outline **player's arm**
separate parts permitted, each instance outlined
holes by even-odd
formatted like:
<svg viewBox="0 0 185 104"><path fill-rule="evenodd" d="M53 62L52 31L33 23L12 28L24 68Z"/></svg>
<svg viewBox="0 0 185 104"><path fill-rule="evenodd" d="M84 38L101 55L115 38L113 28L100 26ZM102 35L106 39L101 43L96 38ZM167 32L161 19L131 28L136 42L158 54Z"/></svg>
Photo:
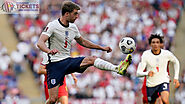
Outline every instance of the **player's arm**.
<svg viewBox="0 0 185 104"><path fill-rule="evenodd" d="M43 74L47 74L46 67L45 65L40 64L39 71L38 69L37 74L40 74L38 75Z"/></svg>
<svg viewBox="0 0 185 104"><path fill-rule="evenodd" d="M55 54L60 51L56 50L58 49L53 49L51 50L47 47L45 43L49 38L50 37L44 34L41 34L41 35L38 41L37 45L41 51L42 50L44 52L54 55Z"/></svg>
<svg viewBox="0 0 185 104"><path fill-rule="evenodd" d="M144 54L143 54L141 58L141 61L138 66L137 71L136 73L137 77L152 76L153 76L154 72L152 71L148 71L144 72L144 71L146 67L146 62L145 58L146 58Z"/></svg>
<svg viewBox="0 0 185 104"><path fill-rule="evenodd" d="M76 86L77 84L78 79L76 77L72 72L71 75L72 76L75 83Z"/></svg>
<svg viewBox="0 0 185 104"><path fill-rule="evenodd" d="M148 71L144 72L144 71L146 67L146 63L142 62L140 62L137 69L137 77L142 77L147 76L149 72Z"/></svg>
<svg viewBox="0 0 185 104"><path fill-rule="evenodd" d="M174 68L175 72L174 79L177 79L177 81L179 77L179 73L180 65L178 59L172 54L171 53L170 60L174 65Z"/></svg>
<svg viewBox="0 0 185 104"><path fill-rule="evenodd" d="M37 45L40 49L41 50L44 52L48 53L53 55L57 53L59 51L57 49L53 49L51 50L47 47L45 43L53 33L55 25L54 24L50 22L49 24L48 22L48 24L42 33L38 41Z"/></svg>
<svg viewBox="0 0 185 104"><path fill-rule="evenodd" d="M177 88L181 85L180 84L178 80L179 76L180 64L178 59L171 53L170 57L170 61L174 64L174 73L175 71L174 75L174 79L173 83L175 84L175 88Z"/></svg>
<svg viewBox="0 0 185 104"><path fill-rule="evenodd" d="M84 39L81 35L79 38L75 38L75 39L77 42L79 44L87 48L94 49L102 50L103 51L111 52L113 50L109 47L103 47L99 45L93 43L86 39Z"/></svg>
<svg viewBox="0 0 185 104"><path fill-rule="evenodd" d="M49 38L50 37L44 34L41 34L41 35L38 41L37 45L41 51L48 53L50 52L50 50L46 45L45 43Z"/></svg>

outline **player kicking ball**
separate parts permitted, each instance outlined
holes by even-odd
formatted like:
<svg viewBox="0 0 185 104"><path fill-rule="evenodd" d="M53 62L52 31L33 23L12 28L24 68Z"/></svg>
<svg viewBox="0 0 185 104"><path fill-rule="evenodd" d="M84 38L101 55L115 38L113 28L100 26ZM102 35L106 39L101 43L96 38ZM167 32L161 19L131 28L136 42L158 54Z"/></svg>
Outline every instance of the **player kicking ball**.
<svg viewBox="0 0 185 104"><path fill-rule="evenodd" d="M151 34L150 38L148 39L149 41L149 43L152 49L144 51L141 58L141 61L138 66L137 72L137 76L140 77L146 76L146 85L147 95L147 99L149 103L154 104L156 103L156 99L159 97L158 94L159 92L162 102L165 104L169 104L169 83L170 79L169 74L167 70L169 65L169 62L172 62L174 65L174 69L175 71L173 83L175 84L175 88L179 87L180 84L178 80L179 75L179 71L180 67L178 59L169 51L167 50L161 49L161 43L163 43L163 41L159 34ZM146 72L143 71L146 69Z"/></svg>
<svg viewBox="0 0 185 104"><path fill-rule="evenodd" d="M73 40L77 40L75 41L82 46L87 48L100 50L108 52L110 52L113 50L109 47L103 47L99 45L97 45L82 37L77 27L74 23L77 18L78 18L80 7L76 4L70 1L64 1L62 5L62 16L58 19L48 23L48 24L45 29L42 33L38 41L37 45L43 52L47 53L48 57L46 68L47 70L47 81L49 92L49 100L45 103L48 104L53 104L57 101L58 95L58 87L63 84L64 83L62 83L66 74L68 74L76 72L83 73L88 67L93 66L97 67L99 69L107 71L112 71L116 72L121 75L124 75L126 71L125 71L130 64L132 60L132 58L130 54L129 53L125 60L121 62L118 66L116 65L111 64L111 63L101 59L94 56L79 57L73 58L70 55L71 44Z"/></svg>

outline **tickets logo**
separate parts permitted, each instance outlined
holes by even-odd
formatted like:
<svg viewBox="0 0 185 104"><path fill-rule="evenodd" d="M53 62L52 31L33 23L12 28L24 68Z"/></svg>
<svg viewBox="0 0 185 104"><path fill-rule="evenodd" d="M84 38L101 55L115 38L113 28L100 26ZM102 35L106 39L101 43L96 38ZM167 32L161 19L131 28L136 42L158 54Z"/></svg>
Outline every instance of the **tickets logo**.
<svg viewBox="0 0 185 104"><path fill-rule="evenodd" d="M16 3L7 1L5 1L0 8L2 11L10 13L16 11L17 9Z"/></svg>
<svg viewBox="0 0 185 104"><path fill-rule="evenodd" d="M37 0L15 0L9 1L11 0L6 0L3 2L4 1L0 1L0 14L39 14L40 4L39 6L39 1Z"/></svg>

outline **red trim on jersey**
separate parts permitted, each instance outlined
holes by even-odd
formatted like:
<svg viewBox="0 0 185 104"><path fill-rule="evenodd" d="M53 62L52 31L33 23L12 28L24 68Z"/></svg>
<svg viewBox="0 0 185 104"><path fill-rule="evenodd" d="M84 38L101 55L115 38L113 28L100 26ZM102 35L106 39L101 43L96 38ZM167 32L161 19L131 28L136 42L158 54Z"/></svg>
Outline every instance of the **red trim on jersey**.
<svg viewBox="0 0 185 104"><path fill-rule="evenodd" d="M143 104L148 103L147 94L146 81L146 75L144 78L142 89L143 99L143 103L145 103Z"/></svg>
<svg viewBox="0 0 185 104"><path fill-rule="evenodd" d="M49 98L49 95L47 83L47 75L45 74L44 87L45 96L46 100Z"/></svg>
<svg viewBox="0 0 185 104"><path fill-rule="evenodd" d="M169 66L170 60L169 62L168 60L167 69L168 74L170 77ZM170 81L171 83L171 78Z"/></svg>
<svg viewBox="0 0 185 104"><path fill-rule="evenodd" d="M169 65L170 61L168 61L167 68L168 75L170 75L169 70Z"/></svg>
<svg viewBox="0 0 185 104"><path fill-rule="evenodd" d="M143 99L143 104L148 103L147 94L146 82L147 80L145 75L144 79L143 84L141 91L142 89ZM143 71L146 72L146 69Z"/></svg>

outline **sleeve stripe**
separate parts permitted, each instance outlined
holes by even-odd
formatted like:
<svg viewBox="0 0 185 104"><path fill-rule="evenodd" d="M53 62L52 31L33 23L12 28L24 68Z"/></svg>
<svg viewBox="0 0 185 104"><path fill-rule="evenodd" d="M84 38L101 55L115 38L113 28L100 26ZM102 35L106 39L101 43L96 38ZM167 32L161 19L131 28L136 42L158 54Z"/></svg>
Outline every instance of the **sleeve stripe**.
<svg viewBox="0 0 185 104"><path fill-rule="evenodd" d="M51 41L50 43L50 38L48 38L48 47L50 50ZM48 55L48 61L50 64L51 60L51 57L49 56L49 52L47 55Z"/></svg>

